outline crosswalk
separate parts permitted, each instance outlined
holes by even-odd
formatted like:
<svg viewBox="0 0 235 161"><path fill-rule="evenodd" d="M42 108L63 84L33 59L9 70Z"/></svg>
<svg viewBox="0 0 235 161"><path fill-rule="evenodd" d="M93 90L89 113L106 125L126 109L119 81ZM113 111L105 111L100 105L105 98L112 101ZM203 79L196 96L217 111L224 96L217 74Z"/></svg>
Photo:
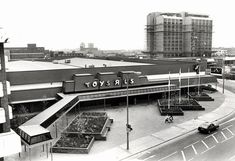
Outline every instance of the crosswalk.
<svg viewBox="0 0 235 161"><path fill-rule="evenodd" d="M235 136L235 127L232 125L230 125L226 127L217 132L215 132L205 137L201 140L199 140L193 143L182 148L175 152L163 157L159 159L157 155L153 155L146 157L148 158L142 159L145 161L157 161L155 160L162 161L170 161L177 160L186 161L190 161L194 159L196 157L201 154L203 154L210 150L214 148L217 144L222 143L231 139Z"/></svg>

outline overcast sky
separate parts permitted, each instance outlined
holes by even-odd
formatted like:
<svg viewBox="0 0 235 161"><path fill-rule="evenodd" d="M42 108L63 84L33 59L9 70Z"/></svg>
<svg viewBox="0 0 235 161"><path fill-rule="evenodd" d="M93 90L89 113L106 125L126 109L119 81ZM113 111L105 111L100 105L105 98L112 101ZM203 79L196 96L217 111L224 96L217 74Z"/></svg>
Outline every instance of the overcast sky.
<svg viewBox="0 0 235 161"><path fill-rule="evenodd" d="M185 11L195 13L199 13L208 14L213 20L213 47L230 47L235 46L235 0L146 0L0 0L0 28L2 26L10 39L10 43L5 46L26 46L27 43L35 43L39 46L43 46L47 49L52 49L79 48L81 42L90 43L94 43L96 47L103 50L110 49L127 49L139 49L144 50L146 45L145 27L147 14L151 12L180 12Z"/></svg>

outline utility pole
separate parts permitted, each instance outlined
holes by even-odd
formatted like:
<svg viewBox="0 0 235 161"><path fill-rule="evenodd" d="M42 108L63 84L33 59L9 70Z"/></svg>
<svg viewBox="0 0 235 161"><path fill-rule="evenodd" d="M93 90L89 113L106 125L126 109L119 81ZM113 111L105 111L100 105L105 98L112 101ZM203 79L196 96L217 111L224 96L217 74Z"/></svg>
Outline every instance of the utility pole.
<svg viewBox="0 0 235 161"><path fill-rule="evenodd" d="M8 42L7 41L7 38L4 42L0 42L0 50L1 66L1 71L0 82L2 82L3 92L3 97L1 99L1 107L4 108L5 112L5 118L6 122L4 123L3 124L3 132L10 132L10 120L9 116L8 99L7 91L6 76L6 71L5 62L4 47L4 43ZM0 157L0 161L4 161L4 160L3 156L1 159Z"/></svg>

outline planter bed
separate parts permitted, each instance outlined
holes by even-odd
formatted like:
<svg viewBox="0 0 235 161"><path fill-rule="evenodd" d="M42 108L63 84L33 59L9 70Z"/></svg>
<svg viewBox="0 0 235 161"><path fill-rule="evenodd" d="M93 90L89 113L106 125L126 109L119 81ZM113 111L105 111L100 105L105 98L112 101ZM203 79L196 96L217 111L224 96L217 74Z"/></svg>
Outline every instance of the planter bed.
<svg viewBox="0 0 235 161"><path fill-rule="evenodd" d="M210 85L207 86L203 85L201 87L202 90L212 92L210 93L217 92L217 89L212 88L212 86Z"/></svg>
<svg viewBox="0 0 235 161"><path fill-rule="evenodd" d="M84 112L79 116L82 117L107 117L107 113L105 112Z"/></svg>
<svg viewBox="0 0 235 161"><path fill-rule="evenodd" d="M174 116L180 116L184 115L184 114L181 108L180 108L176 106L177 107L171 106L168 110L168 107L162 106L160 107L159 105L159 109L161 116L165 116L169 114L172 114Z"/></svg>
<svg viewBox="0 0 235 161"><path fill-rule="evenodd" d="M113 124L113 119L109 119L109 118L105 112L83 112L82 114L78 116L73 120L71 124L69 124L62 134L62 136L52 149L53 152L60 153L76 153L80 154L89 153L90 150L93 144L94 140L106 140L106 138L107 134L110 129L112 122Z"/></svg>
<svg viewBox="0 0 235 161"><path fill-rule="evenodd" d="M200 94L199 96L197 92L193 92L195 93L191 93L190 92L189 97L196 100L197 101L214 101L214 99L210 97L210 96L205 93L200 93Z"/></svg>
<svg viewBox="0 0 235 161"><path fill-rule="evenodd" d="M67 133L79 133L86 134L84 133L93 134L97 134L101 133L104 126L105 125L108 118L106 117L81 117L83 118L77 117L69 126L66 130Z"/></svg>
<svg viewBox="0 0 235 161"><path fill-rule="evenodd" d="M199 104L198 104L196 100L192 99L187 100L189 99L183 99L179 104L178 102L178 106L184 111L187 111L192 110L190 111L199 110L205 110L205 108L204 108Z"/></svg>
<svg viewBox="0 0 235 161"><path fill-rule="evenodd" d="M107 131L111 130L110 129L111 124L113 123L113 119L109 119L109 118L106 113L107 112L83 112L83 113L74 119L70 125L66 128L64 133L79 133L85 135L94 136L95 140L106 140Z"/></svg>
<svg viewBox="0 0 235 161"><path fill-rule="evenodd" d="M183 111L182 110L188 111L191 110L191 111L198 110L205 110L205 108L201 107L200 103L199 105L194 99L187 100L189 99L182 99L180 103L179 103L178 99L171 100L170 103L171 103L170 105L170 109L168 109L168 100L166 99L160 99L162 100L158 100L158 104L159 110L161 114L162 115L166 115L172 113L174 115L182 115ZM169 110L172 109L174 110Z"/></svg>
<svg viewBox="0 0 235 161"><path fill-rule="evenodd" d="M67 153L84 154L88 154L94 142L94 137L90 136L83 135L79 134L62 134L62 137L56 143L53 147L52 150L52 152L59 153Z"/></svg>

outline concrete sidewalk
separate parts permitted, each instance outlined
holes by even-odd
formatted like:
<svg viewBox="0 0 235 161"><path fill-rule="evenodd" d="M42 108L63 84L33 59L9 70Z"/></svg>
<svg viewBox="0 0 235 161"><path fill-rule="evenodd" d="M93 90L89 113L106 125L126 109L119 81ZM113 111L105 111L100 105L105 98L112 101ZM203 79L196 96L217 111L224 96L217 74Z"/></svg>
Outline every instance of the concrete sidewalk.
<svg viewBox="0 0 235 161"><path fill-rule="evenodd" d="M112 143L105 149L103 142L98 142L92 149L91 153L87 155L73 154L53 154L53 161L62 161L67 160L71 161L80 160L84 161L113 160L123 160L128 158L145 150L161 145L177 138L183 136L192 132L196 132L197 126L206 121L216 121L221 122L225 117L229 115L235 111L235 94L226 90L225 91L225 98L223 101L218 95L218 102L215 102L220 106L217 108L210 107L210 105L216 105L212 103L200 102L202 106L207 108L208 105L209 110L207 113L194 111L189 114L194 114L192 118L188 119L187 117L180 116L174 120L174 124L171 125L163 123L164 118L160 116L156 122L154 122L156 127L155 130L148 129L147 124L142 125L140 128L148 130L148 136L144 133L138 135L137 137L130 141L130 148L127 152L126 147L125 139L126 141L125 129L120 129L121 124L115 123L117 124L110 128L114 131L112 135L108 136L106 143L108 144L109 140L115 139L120 142ZM41 148L35 149L32 157L32 161L40 160L47 161L51 160L50 156L47 158L44 151L43 153ZM22 160L28 160L28 154L23 152L21 158L18 157L18 154L13 156L8 157L4 160L8 161ZM143 115L143 111L138 111L139 113L133 113L133 117L138 114ZM123 116L118 120L123 120L122 124L125 123L125 116ZM135 131L139 130L137 126L134 126ZM217 87L218 91L222 91L222 88ZM149 112L150 113L154 113L151 110L146 108ZM157 113L155 113L150 116L151 117ZM133 121L133 124L138 124ZM121 110L120 108L116 110ZM141 122L143 120L138 120Z"/></svg>
<svg viewBox="0 0 235 161"><path fill-rule="evenodd" d="M235 112L235 94L227 90L225 90L225 100L222 105L213 111L209 113L203 115L199 117L171 127L148 136L130 142L130 147L133 147L128 151L125 149L127 144L124 144L119 147L112 149L108 152L104 152L104 156L110 154L108 155L113 156L113 160L123 160L128 158L145 150L155 147L172 140L187 134L191 132L196 131L199 125L206 121L213 122L217 122L219 123L223 121L226 117ZM216 88L220 91L222 91L222 89L218 87Z"/></svg>

